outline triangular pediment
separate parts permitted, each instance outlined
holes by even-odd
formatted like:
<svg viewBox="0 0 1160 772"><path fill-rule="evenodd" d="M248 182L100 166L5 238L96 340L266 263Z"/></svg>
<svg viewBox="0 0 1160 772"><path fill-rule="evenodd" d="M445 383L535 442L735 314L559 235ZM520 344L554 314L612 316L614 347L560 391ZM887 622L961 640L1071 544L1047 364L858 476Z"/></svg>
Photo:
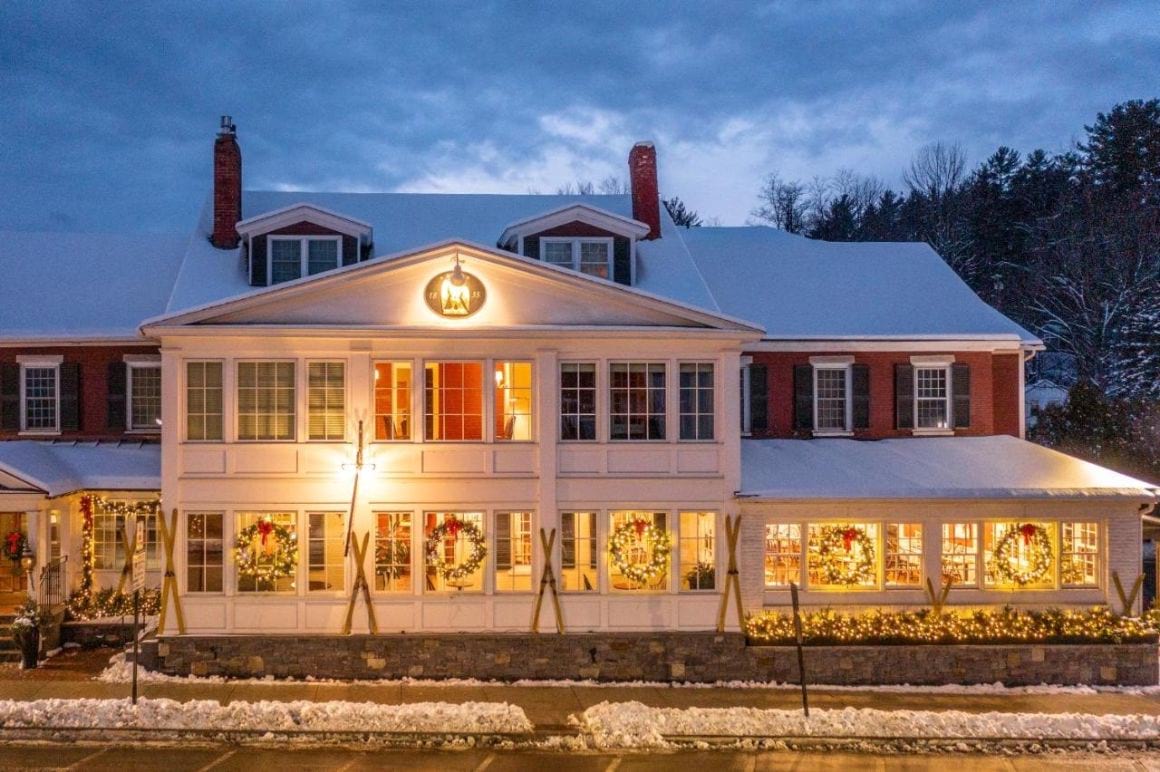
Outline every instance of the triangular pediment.
<svg viewBox="0 0 1160 772"><path fill-rule="evenodd" d="M198 309L146 322L144 329L197 325L402 329L443 328L477 329L546 328L635 328L666 327L735 331L742 335L760 331L745 322L663 299L634 289L508 253L453 241L406 255L386 257L266 289ZM455 279L454 270L457 262L465 277L458 284L470 286L460 298L448 297L447 280Z"/></svg>

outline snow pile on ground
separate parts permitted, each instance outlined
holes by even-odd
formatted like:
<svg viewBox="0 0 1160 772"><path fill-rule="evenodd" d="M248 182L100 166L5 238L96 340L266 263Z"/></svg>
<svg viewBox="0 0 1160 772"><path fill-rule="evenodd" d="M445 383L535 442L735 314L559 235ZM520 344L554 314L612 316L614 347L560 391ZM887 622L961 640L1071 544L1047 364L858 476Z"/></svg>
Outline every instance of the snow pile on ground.
<svg viewBox="0 0 1160 772"><path fill-rule="evenodd" d="M504 703L471 702L460 704L429 702L395 705L347 702L278 701L234 702L224 705L212 700L181 701L142 698L136 707L128 699L51 699L31 701L0 700L0 726L7 730L25 728L58 727L69 729L123 729L279 732L332 732L482 734L531 732L534 728L522 708Z"/></svg>
<svg viewBox="0 0 1160 772"><path fill-rule="evenodd" d="M576 724L595 749L665 747L684 738L789 738L952 739L989 740L1006 739L1053 740L1160 740L1160 717L1144 715L1114 715L944 712L870 709L814 710L808 719L798 710L739 708L653 708L637 702L601 703L582 712Z"/></svg>

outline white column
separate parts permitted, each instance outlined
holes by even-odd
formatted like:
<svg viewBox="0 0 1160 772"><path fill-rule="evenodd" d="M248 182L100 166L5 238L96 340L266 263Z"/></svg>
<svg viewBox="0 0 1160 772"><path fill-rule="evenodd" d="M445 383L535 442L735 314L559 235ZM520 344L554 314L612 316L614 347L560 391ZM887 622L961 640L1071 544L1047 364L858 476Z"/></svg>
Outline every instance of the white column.
<svg viewBox="0 0 1160 772"><path fill-rule="evenodd" d="M559 395L559 373L558 352L553 349L543 349L536 352L534 379L536 385L535 420L538 454L536 466L538 476L537 515L539 526L547 532L557 528L556 543L557 548L560 540L557 489L557 476L558 456L557 443L560 408ZM559 573L556 555L541 556L542 549L537 528L533 544L534 565L533 578L533 589L537 589L544 558L550 560L558 577ZM548 629L555 623L549 616L553 607L551 603L545 602L541 616L541 629Z"/></svg>

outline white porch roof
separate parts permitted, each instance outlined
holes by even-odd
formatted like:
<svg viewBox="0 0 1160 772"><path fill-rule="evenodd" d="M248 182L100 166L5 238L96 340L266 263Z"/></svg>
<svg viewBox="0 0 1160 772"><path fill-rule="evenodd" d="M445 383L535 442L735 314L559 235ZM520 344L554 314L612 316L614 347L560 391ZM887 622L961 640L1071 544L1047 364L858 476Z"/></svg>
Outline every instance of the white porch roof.
<svg viewBox="0 0 1160 772"><path fill-rule="evenodd" d="M804 499L827 500L886 499L1033 499L1110 497L1149 500L1160 496L1159 487L1033 443L1008 436L907 438L872 441L827 438L808 440L743 440L742 445L742 487L738 497L771 500Z"/></svg>
<svg viewBox="0 0 1160 772"><path fill-rule="evenodd" d="M23 484L22 490L35 489L51 498L82 490L153 491L160 490L160 445L155 443L133 442L61 442L21 440L0 443L0 486L13 487L4 478Z"/></svg>

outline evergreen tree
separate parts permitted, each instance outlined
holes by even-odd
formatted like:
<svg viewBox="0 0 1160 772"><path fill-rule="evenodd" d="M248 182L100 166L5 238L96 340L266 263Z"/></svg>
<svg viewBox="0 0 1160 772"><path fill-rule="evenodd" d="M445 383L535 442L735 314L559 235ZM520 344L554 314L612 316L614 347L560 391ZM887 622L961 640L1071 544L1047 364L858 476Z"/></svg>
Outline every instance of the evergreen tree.
<svg viewBox="0 0 1160 772"><path fill-rule="evenodd" d="M702 225L702 221L698 213L693 210L687 208L683 201L678 197L674 196L673 198L661 200L673 221L676 225L687 228L694 227L698 227Z"/></svg>
<svg viewBox="0 0 1160 772"><path fill-rule="evenodd" d="M1089 140L1079 148L1085 155L1085 166L1097 184L1107 186L1117 193L1141 190L1148 196L1157 196L1160 185L1160 98L1147 101L1133 100L1117 105L1107 114L1099 113L1094 124L1085 127Z"/></svg>

